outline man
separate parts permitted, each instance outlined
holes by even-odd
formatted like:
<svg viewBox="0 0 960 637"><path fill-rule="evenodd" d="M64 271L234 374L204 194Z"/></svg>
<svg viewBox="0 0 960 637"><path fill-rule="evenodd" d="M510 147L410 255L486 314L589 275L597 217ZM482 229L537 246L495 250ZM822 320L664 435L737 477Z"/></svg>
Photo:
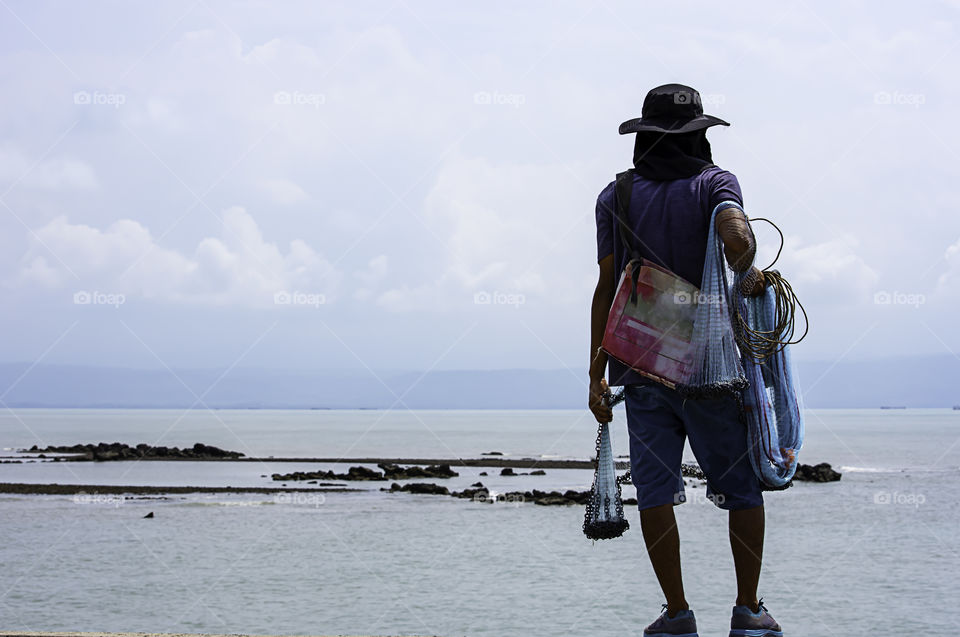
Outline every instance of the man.
<svg viewBox="0 0 960 637"><path fill-rule="evenodd" d="M680 467L686 437L707 479L707 494L718 507L729 510L729 536L735 564L737 596L731 619L731 636L782 637L780 628L757 598L764 534L764 509L760 483L748 460L746 430L733 397L684 401L676 391L647 378L617 360L609 358L609 385L625 385L627 422L630 439L631 473L637 492L642 531L651 563L666 599L663 614L644 630L646 637L697 636L696 621L686 599L682 581L678 531L672 506L686 501ZM731 201L742 206L742 196L736 176L714 165L705 129L729 123L703 113L698 91L684 85L670 84L650 90L643 103L642 117L621 123L620 134L636 133L632 195L624 204L630 239L643 256L699 287L703 270L711 213L718 204ZM589 407L599 422L610 422L613 412L601 400L608 383L603 379L609 357L599 348L619 277L628 260L616 218L615 182L601 191L596 208L599 278L592 302ZM728 263L737 273L750 269L748 294L763 291L763 275L752 265L756 243L741 208L731 205L719 212L716 223Z"/></svg>

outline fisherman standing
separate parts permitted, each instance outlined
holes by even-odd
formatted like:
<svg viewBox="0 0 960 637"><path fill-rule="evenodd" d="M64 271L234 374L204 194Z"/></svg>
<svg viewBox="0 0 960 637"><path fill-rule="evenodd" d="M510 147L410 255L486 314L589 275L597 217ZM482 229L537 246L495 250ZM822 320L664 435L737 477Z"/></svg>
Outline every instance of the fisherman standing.
<svg viewBox="0 0 960 637"><path fill-rule="evenodd" d="M589 407L600 423L612 421L612 411L602 400L608 384L603 375L609 361L609 386L624 386L633 484L636 488L642 531L650 560L667 602L663 614L644 630L646 637L697 636L696 622L685 596L682 580L678 532L673 507L685 501L681 462L686 438L707 478L707 496L719 507L729 511L729 537L736 570L737 596L731 619L730 636L781 637L781 629L757 597L764 536L764 511L761 484L748 459L746 429L733 396L685 401L677 391L644 376L599 349L620 275L629 260L617 217L615 181L599 194L596 211L599 278L592 302ZM728 122L703 113L699 92L685 85L670 84L651 89L643 102L642 117L621 123L619 134L635 133L631 196L624 204L628 237L646 259L668 269L697 287L701 283L712 211L723 202L733 202L742 207L742 195L736 176L714 165L705 129ZM716 222L728 264L737 272L752 271L744 280L750 295L763 290L763 275L753 267L755 240L741 208L731 204L717 213Z"/></svg>

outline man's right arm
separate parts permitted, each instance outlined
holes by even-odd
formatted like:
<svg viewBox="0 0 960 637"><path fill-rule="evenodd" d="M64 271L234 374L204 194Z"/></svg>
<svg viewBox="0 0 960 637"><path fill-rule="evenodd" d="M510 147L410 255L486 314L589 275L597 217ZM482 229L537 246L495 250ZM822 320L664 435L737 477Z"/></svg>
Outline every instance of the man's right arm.
<svg viewBox="0 0 960 637"><path fill-rule="evenodd" d="M599 422L609 422L612 418L612 409L603 403L602 396L607 388L604 378L608 357L600 348L604 333L609 312L615 296L616 289L613 254L609 254L599 261L599 275L591 306L590 356L589 373L590 382L589 393L589 407Z"/></svg>

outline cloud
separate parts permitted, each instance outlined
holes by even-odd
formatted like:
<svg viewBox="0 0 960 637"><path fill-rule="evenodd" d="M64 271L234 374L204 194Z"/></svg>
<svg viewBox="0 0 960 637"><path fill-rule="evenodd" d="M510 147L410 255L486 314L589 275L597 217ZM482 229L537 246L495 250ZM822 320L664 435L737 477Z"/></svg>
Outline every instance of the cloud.
<svg viewBox="0 0 960 637"><path fill-rule="evenodd" d="M85 225L70 223L65 216L58 217L36 231L31 240L15 282L21 285L36 285L46 288L60 288L66 285L110 291L157 301L205 305L261 307L273 305L273 294L282 291L322 294L328 300L334 297L340 275L326 260L302 240L292 240L285 253L274 243L265 241L255 219L240 206L223 210L220 236L201 239L191 255L160 246L147 228L132 219L121 219L103 230Z"/></svg>
<svg viewBox="0 0 960 637"><path fill-rule="evenodd" d="M68 158L29 158L16 148L8 144L0 148L0 181L16 183L21 186L47 190L96 190L99 185L93 168L85 162Z"/></svg>
<svg viewBox="0 0 960 637"><path fill-rule="evenodd" d="M437 309L449 308L481 291L523 294L553 305L583 302L582 290L577 287L587 281L584 274L593 262L594 229L593 210L597 193L605 184L585 184L574 176L583 172L552 163L532 164L456 156L445 162L426 198L424 220L426 240L443 246L442 259L432 271L438 272L432 281L411 281L384 292L378 302L389 309L402 310L428 306Z"/></svg>
<svg viewBox="0 0 960 637"><path fill-rule="evenodd" d="M960 278L960 238L945 249L943 257L947 264L947 270L941 274L938 280L936 288L936 293L941 296L948 297L957 295L957 283Z"/></svg>
<svg viewBox="0 0 960 637"><path fill-rule="evenodd" d="M270 198L272 202L283 205L297 203L306 200L308 197L307 193L299 186L295 183L287 179L279 178L261 180L259 184L261 188Z"/></svg>
<svg viewBox="0 0 960 637"><path fill-rule="evenodd" d="M814 243L807 243L800 237L787 235L781 256L772 268L780 271L795 290L806 307L827 306L847 306L872 301L872 297L879 280L878 272L867 264L859 253L860 242L856 237L845 235ZM777 246L762 246L756 260L757 267L766 267L772 259Z"/></svg>

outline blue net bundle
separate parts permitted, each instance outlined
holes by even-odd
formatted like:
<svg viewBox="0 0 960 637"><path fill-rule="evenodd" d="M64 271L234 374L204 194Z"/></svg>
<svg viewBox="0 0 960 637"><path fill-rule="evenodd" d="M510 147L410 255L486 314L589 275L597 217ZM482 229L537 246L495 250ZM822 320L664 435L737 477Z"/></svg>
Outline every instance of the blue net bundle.
<svg viewBox="0 0 960 637"><path fill-rule="evenodd" d="M729 206L732 202L723 202L716 207L711 215L705 262L697 304L693 333L689 372L686 379L675 387L680 394L689 398L713 398L726 394L737 395L749 385L741 362L733 328L731 309L733 302L727 264L725 260L722 241L716 229L716 215L722 209Z"/></svg>
<svg viewBox="0 0 960 637"><path fill-rule="evenodd" d="M781 489L788 486L796 471L798 454L803 443L804 427L801 407L795 387L794 370L790 353L790 346L793 333L793 320L783 320L783 299L792 297L792 291L779 274L774 271L765 273L765 278L771 281L762 295L753 297L737 294L739 324L737 331L743 354L742 360L749 386L742 394L742 412L747 423L749 449L751 463L757 476L769 489Z"/></svg>
<svg viewBox="0 0 960 637"><path fill-rule="evenodd" d="M587 505L583 525L583 533L592 540L619 538L629 527L629 523L624 516L620 485L617 479L615 461L613 456L608 423L598 423L597 452L595 473L590 495ZM609 407L623 400L623 391L612 395L608 393L605 399Z"/></svg>

